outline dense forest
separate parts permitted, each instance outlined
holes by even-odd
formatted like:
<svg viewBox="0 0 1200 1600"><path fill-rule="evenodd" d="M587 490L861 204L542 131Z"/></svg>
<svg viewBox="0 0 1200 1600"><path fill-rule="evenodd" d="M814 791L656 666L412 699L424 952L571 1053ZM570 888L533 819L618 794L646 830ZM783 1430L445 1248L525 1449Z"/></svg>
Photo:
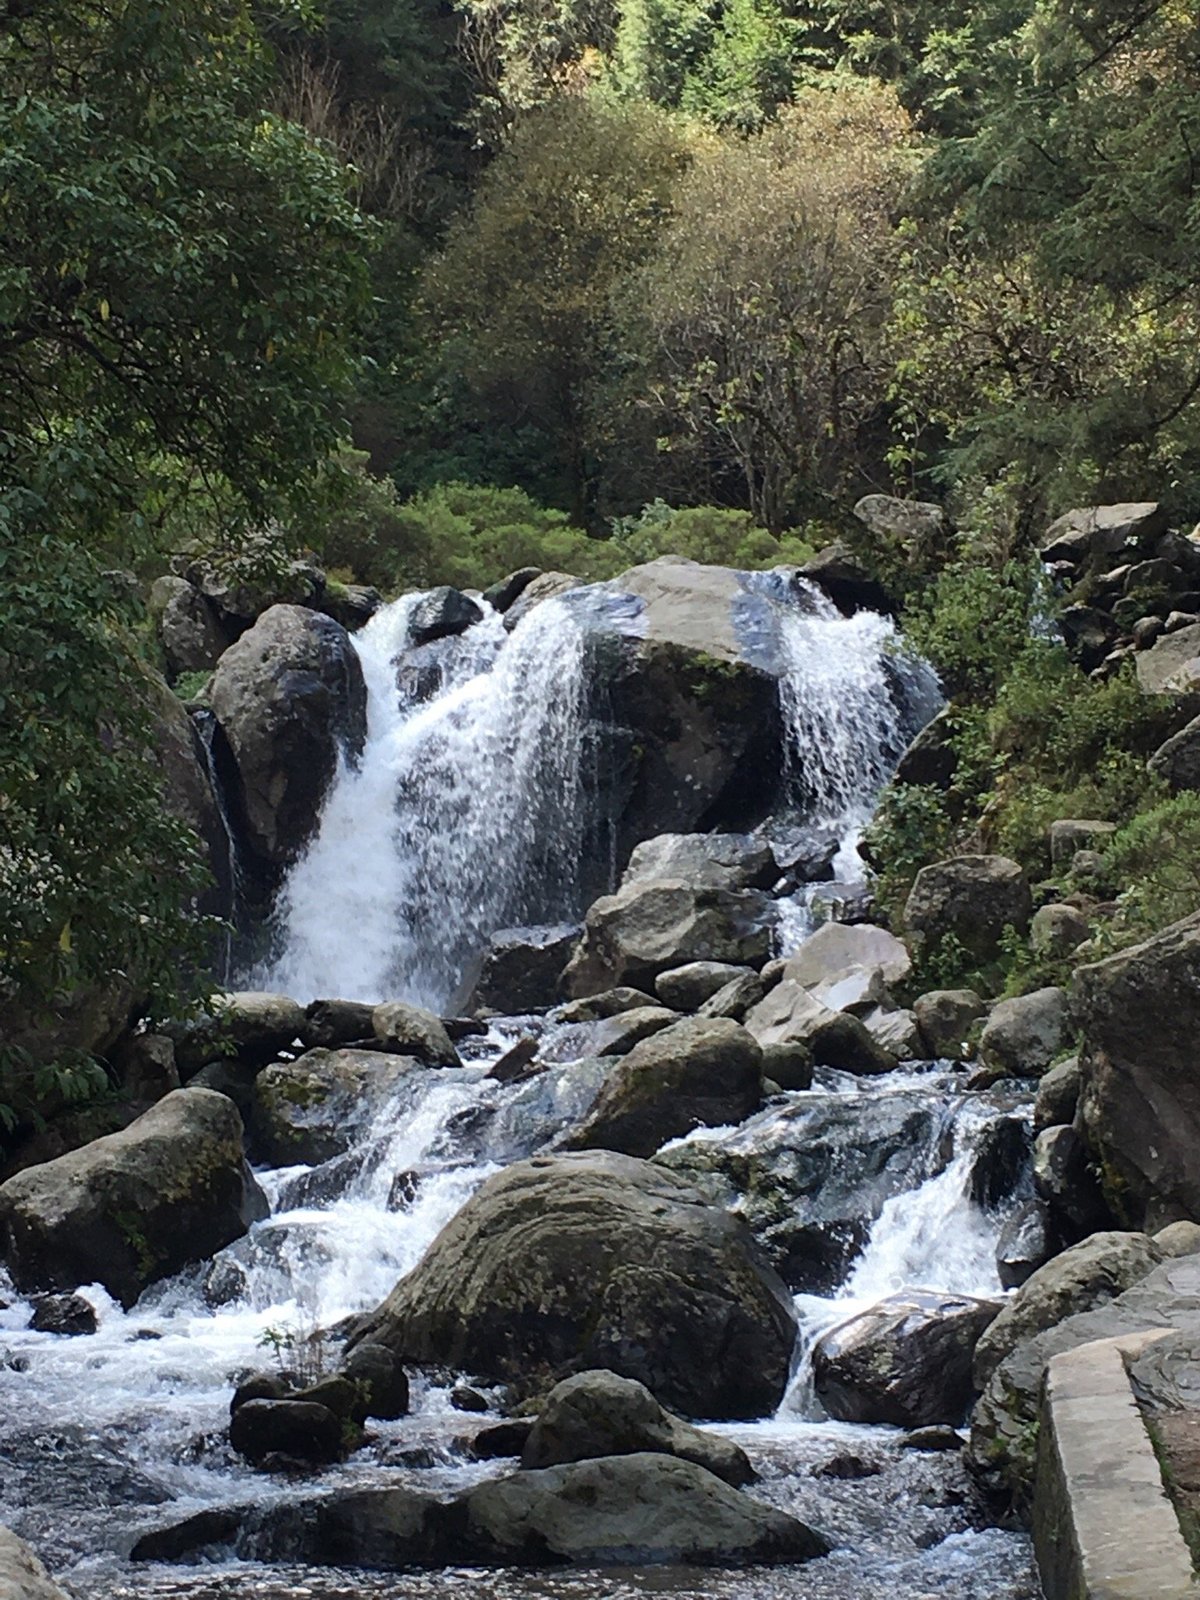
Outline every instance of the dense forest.
<svg viewBox="0 0 1200 1600"><path fill-rule="evenodd" d="M1129 889L1113 939L1193 909L1200 807L1145 772L1164 729L1125 671L1086 672L1035 620L1055 605L1034 555L1050 518L1076 504L1156 500L1176 525L1200 514L1200 20L1180 0L897 0L343 0L263 6L215 0L6 0L0 15L0 905L1 1116L94 1088L96 1068L60 1051L48 1064L21 1029L119 968L152 1008L176 1004L205 962L197 854L158 798L157 658L144 590L174 560L202 561L252 583L310 551L336 584L482 586L526 564L600 578L665 551L751 568L798 560L841 538L884 586L952 697L953 784L894 788L872 838L883 903L898 904L919 865L975 837L1037 868L1047 822L1068 814L1117 822L1112 871ZM936 537L870 534L851 508L872 491L942 504ZM1033 981L1022 950L1010 981ZM964 975L943 951L943 980Z"/></svg>

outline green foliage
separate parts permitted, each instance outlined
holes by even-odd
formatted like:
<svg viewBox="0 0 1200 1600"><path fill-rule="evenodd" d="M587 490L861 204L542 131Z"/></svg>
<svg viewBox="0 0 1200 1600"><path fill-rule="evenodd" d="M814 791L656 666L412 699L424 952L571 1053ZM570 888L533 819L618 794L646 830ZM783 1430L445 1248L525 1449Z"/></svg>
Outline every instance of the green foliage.
<svg viewBox="0 0 1200 1600"><path fill-rule="evenodd" d="M778 538L755 524L751 513L714 507L671 507L660 499L646 506L638 516L613 519L613 539L627 566L647 562L664 555L674 555L704 563L754 570L782 564L802 565L813 558L814 548L799 535L789 533Z"/></svg>
<svg viewBox="0 0 1200 1600"><path fill-rule="evenodd" d="M0 764L0 1007L5 1013L4 1071L20 1075L73 1046L63 1014L88 994L124 995L124 1006L162 1006L197 967L204 930L188 914L200 878L195 841L164 807L154 700L132 646L132 603L102 570L106 551L135 566L198 484L219 484L230 536L303 499L340 426L338 403L355 371L348 343L365 290L364 231L338 166L295 128L263 112L270 66L245 7L222 0L99 8L80 0L50 0L36 7L11 7L0 23L0 175L5 221L0 248Z"/></svg>
<svg viewBox="0 0 1200 1600"><path fill-rule="evenodd" d="M983 566L963 563L946 567L929 587L914 600L906 614L906 634L913 647L933 664L948 695L975 698L993 693L1029 642L1037 595L1035 570L1024 564L1008 563L998 573Z"/></svg>
<svg viewBox="0 0 1200 1600"><path fill-rule="evenodd" d="M1164 799L1135 816L1115 834L1104 855L1106 872L1120 887L1117 916L1111 935L1114 944L1132 943L1200 909L1200 794L1187 792Z"/></svg>

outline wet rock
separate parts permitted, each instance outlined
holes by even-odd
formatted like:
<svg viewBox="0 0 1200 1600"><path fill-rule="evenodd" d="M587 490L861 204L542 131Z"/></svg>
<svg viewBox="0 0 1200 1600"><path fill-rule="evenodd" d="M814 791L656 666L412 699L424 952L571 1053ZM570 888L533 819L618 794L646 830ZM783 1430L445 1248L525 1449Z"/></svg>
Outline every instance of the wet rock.
<svg viewBox="0 0 1200 1600"><path fill-rule="evenodd" d="M888 1423L910 1428L962 1420L972 1396L971 1363L977 1341L1000 1309L996 1302L961 1297L939 1296L918 1290L896 1293L822 1337L815 1346L813 1364L815 1392L830 1415L842 1421Z"/></svg>
<svg viewBox="0 0 1200 1600"><path fill-rule="evenodd" d="M227 993L214 998L212 1014L172 1029L178 1070L185 1078L211 1062L232 1057L251 1065L264 1065L302 1036L306 1025L305 1011L289 996L253 991Z"/></svg>
<svg viewBox="0 0 1200 1600"><path fill-rule="evenodd" d="M1106 1202L1121 1222L1153 1228L1180 1217L1200 1219L1200 1082L1195 1071L1195 1041L1200 1030L1200 913L1168 927L1153 938L1076 972L1073 992L1085 1042L1080 1055L1081 1091L1077 1121L1099 1170Z"/></svg>
<svg viewBox="0 0 1200 1600"><path fill-rule="evenodd" d="M1001 1076L1038 1078L1071 1042L1071 1022L1067 993L1059 987L1048 987L1000 1002L992 1010L980 1038L979 1057L984 1067Z"/></svg>
<svg viewBox="0 0 1200 1600"><path fill-rule="evenodd" d="M670 1139L680 1137L699 1126L721 1126L742 1121L759 1107L762 1095L762 1055L759 1046L743 1028L730 1020L693 1018L678 1021L637 1045L611 1073L584 1125L568 1137L568 1148L617 1150L629 1155L648 1157Z"/></svg>
<svg viewBox="0 0 1200 1600"><path fill-rule="evenodd" d="M296 1399L251 1399L240 1405L230 1419L230 1444L234 1450L255 1465L261 1464L269 1455L278 1454L317 1465L329 1464L341 1459L345 1453L342 1420L324 1405Z"/></svg>
<svg viewBox="0 0 1200 1600"><path fill-rule="evenodd" d="M521 1456L535 1422L531 1418L509 1420L481 1429L472 1439L467 1453L475 1460L489 1460Z"/></svg>
<svg viewBox="0 0 1200 1600"><path fill-rule="evenodd" d="M17 1288L69 1290L97 1281L126 1306L132 1305L145 1286L221 1249L267 1213L267 1202L243 1159L241 1118L230 1100L204 1089L179 1089L166 1096L127 1128L42 1165L27 1169L0 1186L0 1244Z"/></svg>
<svg viewBox="0 0 1200 1600"><path fill-rule="evenodd" d="M812 1086L814 1064L811 1050L806 1044L770 1044L764 1047L762 1053L762 1067L764 1080L774 1083L782 1090L789 1092L808 1090Z"/></svg>
<svg viewBox="0 0 1200 1600"><path fill-rule="evenodd" d="M368 585L335 583L330 580L314 607L352 633L361 629L384 604L383 598L377 589Z"/></svg>
<svg viewBox="0 0 1200 1600"><path fill-rule="evenodd" d="M994 1210L1011 1197L1025 1173L1032 1153L1029 1125L1024 1115L1018 1114L996 1117L980 1131L973 1146L968 1191L974 1203L988 1210Z"/></svg>
<svg viewBox="0 0 1200 1600"><path fill-rule="evenodd" d="M0 1527L0 1594L7 1600L69 1600L64 1591L52 1580L41 1562L31 1548L6 1528Z"/></svg>
<svg viewBox="0 0 1200 1600"><path fill-rule="evenodd" d="M681 1020L678 1012L661 1006L648 1006L627 1011L596 1025L593 1046L595 1054L605 1056L626 1056L635 1046L661 1032Z"/></svg>
<svg viewBox="0 0 1200 1600"><path fill-rule="evenodd" d="M651 995L633 987L622 986L566 1003L555 1011L553 1021L565 1024L573 1024L597 1021L643 1007L652 1007L655 1002ZM688 1007L676 1007L672 1009L685 1010Z"/></svg>
<svg viewBox="0 0 1200 1600"><path fill-rule="evenodd" d="M1040 1080L1034 1106L1033 1126L1035 1135L1050 1127L1072 1123L1075 1116L1081 1085L1080 1059L1076 1056L1059 1062L1045 1072Z"/></svg>
<svg viewBox="0 0 1200 1600"><path fill-rule="evenodd" d="M1046 1205L1059 1236L1072 1242L1107 1226L1112 1220L1089 1162L1087 1150L1073 1126L1044 1128L1036 1137L1033 1155L1033 1180L1036 1193Z"/></svg>
<svg viewBox="0 0 1200 1600"><path fill-rule="evenodd" d="M1066 958L1090 937L1091 929L1088 919L1075 907L1063 904L1048 904L1035 911L1030 928L1030 944L1035 953L1055 959Z"/></svg>
<svg viewBox="0 0 1200 1600"><path fill-rule="evenodd" d="M461 634L483 618L484 612L477 603L459 591L449 586L440 586L431 590L418 602L410 616L408 630L410 642L418 646Z"/></svg>
<svg viewBox="0 0 1200 1600"><path fill-rule="evenodd" d="M703 1018L726 1018L740 1022L751 1008L763 998L767 989L757 974L751 972L731 981L702 1004L696 1013Z"/></svg>
<svg viewBox="0 0 1200 1600"><path fill-rule="evenodd" d="M252 1400L280 1400L288 1398L293 1390L293 1382L281 1372L260 1371L252 1374L237 1385L230 1402L230 1417L242 1406Z"/></svg>
<svg viewBox="0 0 1200 1600"><path fill-rule="evenodd" d="M1057 1252L1057 1241L1050 1226L1045 1204L1032 1198L1019 1206L1005 1222L997 1242L996 1261L1000 1282L1005 1289L1017 1288L1028 1280L1035 1271L1046 1263Z"/></svg>
<svg viewBox="0 0 1200 1600"><path fill-rule="evenodd" d="M453 1545L453 1531L462 1521L440 1506L435 1497L405 1486L382 1489L352 1489L245 1511L235 1547L244 1560L322 1567L346 1567L390 1570L461 1562L466 1551Z"/></svg>
<svg viewBox="0 0 1200 1600"><path fill-rule="evenodd" d="M522 1468L533 1470L594 1458L657 1452L698 1464L736 1488L752 1481L755 1475L745 1452L733 1442L690 1425L665 1410L644 1385L606 1370L583 1372L563 1381L550 1392L522 1450Z"/></svg>
<svg viewBox="0 0 1200 1600"><path fill-rule="evenodd" d="M518 596L514 598L504 612L504 626L510 633L538 606L547 600L558 597L582 586L582 580L569 574L553 571L540 573L523 586Z"/></svg>
<svg viewBox="0 0 1200 1600"><path fill-rule="evenodd" d="M595 902L588 910L583 941L566 970L564 981L569 993L578 998L626 983L641 988L651 987L662 973L694 961L716 961L745 966L763 962L768 953L769 937L764 929L755 926L754 904L747 896L671 882L655 883L635 882Z"/></svg>
<svg viewBox="0 0 1200 1600"><path fill-rule="evenodd" d="M381 1046L395 1053L411 1057L432 1067L457 1067L463 1064L441 1020L419 1007L398 1001L377 1005L374 1009L372 1023L374 1036Z"/></svg>
<svg viewBox="0 0 1200 1600"><path fill-rule="evenodd" d="M243 823L243 843L275 873L296 859L314 831L324 795L343 753L354 759L363 746L366 723L366 692L361 665L345 630L329 618L299 606L273 605L221 658L211 684L210 703L230 753L236 777L234 801Z"/></svg>
<svg viewBox="0 0 1200 1600"><path fill-rule="evenodd" d="M883 1474L883 1468L878 1462L868 1460L854 1453L843 1452L812 1469L812 1476L840 1481L858 1481Z"/></svg>
<svg viewBox="0 0 1200 1600"><path fill-rule="evenodd" d="M147 1561L173 1563L211 1551L222 1551L232 1543L241 1527L246 1507L206 1509L176 1524L145 1534L134 1543L129 1558L134 1562Z"/></svg>
<svg viewBox="0 0 1200 1600"><path fill-rule="evenodd" d="M1103 850L1117 829L1113 823L1093 819L1061 819L1049 825L1048 840L1052 863L1059 867L1070 864L1079 850Z"/></svg>
<svg viewBox="0 0 1200 1600"><path fill-rule="evenodd" d="M722 962L696 961L662 972L655 981L655 991L664 1004L679 1012L695 1012L716 994L741 978L755 976L754 968Z"/></svg>
<svg viewBox="0 0 1200 1600"><path fill-rule="evenodd" d="M492 936L474 993L473 1005L488 1007L510 1015L540 1010L554 1005L560 996L562 975L582 930L579 925L555 925L500 930Z"/></svg>
<svg viewBox="0 0 1200 1600"><path fill-rule="evenodd" d="M488 1074L489 1079L502 1083L510 1083L520 1081L539 1069L535 1066L539 1045L537 1039L528 1037L519 1040L498 1059Z"/></svg>
<svg viewBox="0 0 1200 1600"><path fill-rule="evenodd" d="M458 1385L450 1393L450 1403L453 1408L468 1413L486 1413L490 1408L488 1399L477 1390L465 1385Z"/></svg>
<svg viewBox="0 0 1200 1600"><path fill-rule="evenodd" d="M887 592L841 542L837 541L819 551L817 555L799 569L800 576L821 588L837 608L846 616L863 609L887 613L893 612L894 606Z"/></svg>
<svg viewBox="0 0 1200 1600"><path fill-rule="evenodd" d="M274 1166L323 1163L348 1151L356 1136L406 1075L423 1069L407 1057L394 1058L374 1050L308 1050L294 1062L279 1062L265 1069L255 1081L247 1128L256 1156Z"/></svg>
<svg viewBox="0 0 1200 1600"><path fill-rule="evenodd" d="M976 1389L984 1389L1001 1363L1017 1346L1076 1313L1089 1310L1113 1299L1146 1277L1163 1258L1153 1241L1139 1233L1100 1232L1078 1243L1037 1269L1006 1303L975 1349L974 1378Z"/></svg>
<svg viewBox="0 0 1200 1600"><path fill-rule="evenodd" d="M900 1448L920 1453L956 1453L962 1450L965 1438L955 1429L947 1426L932 1425L914 1430L903 1437L900 1442Z"/></svg>
<svg viewBox="0 0 1200 1600"><path fill-rule="evenodd" d="M900 760L893 779L897 784L930 786L943 789L951 786L959 759L952 739L956 730L954 714L948 707L938 712L910 744Z"/></svg>
<svg viewBox="0 0 1200 1600"><path fill-rule="evenodd" d="M643 841L633 851L621 883L678 881L695 888L738 890L769 888L778 876L778 867L770 846L761 839L742 834L674 834L668 833Z"/></svg>
<svg viewBox="0 0 1200 1600"><path fill-rule="evenodd" d="M705 1184L720 1203L736 1207L792 1290L825 1294L839 1285L889 1198L917 1187L944 1167L951 1153L941 1138L941 1121L927 1094L903 1091L857 1103L838 1093L812 1093L779 1109L771 1108L733 1136L718 1141L688 1141L658 1155L654 1162Z"/></svg>
<svg viewBox="0 0 1200 1600"><path fill-rule="evenodd" d="M448 1364L492 1382L526 1378L531 1371L566 1372L602 1366L646 1384L663 1403L689 1417L751 1417L773 1412L787 1383L795 1324L791 1298L759 1254L744 1224L706 1201L687 1180L658 1166L604 1151L520 1161L489 1179L442 1232L418 1266L358 1328L353 1340L381 1342L407 1362Z"/></svg>
<svg viewBox="0 0 1200 1600"><path fill-rule="evenodd" d="M998 954L1004 929L1011 927L1021 934L1027 930L1033 910L1030 887L1019 865L1005 857L990 855L963 855L922 868L915 881L904 911L905 927L919 946L933 948L950 935L973 957L987 962Z"/></svg>
<svg viewBox="0 0 1200 1600"><path fill-rule="evenodd" d="M931 991L919 997L913 1004L914 1017L931 1059L962 1059L966 1045L974 1025L987 1014L987 1006L976 992L968 989Z"/></svg>
<svg viewBox="0 0 1200 1600"><path fill-rule="evenodd" d="M534 580L542 575L542 569L534 567L525 567L515 571L483 591L482 598L499 613L504 614Z"/></svg>
<svg viewBox="0 0 1200 1600"><path fill-rule="evenodd" d="M348 1353L341 1363L340 1374L358 1387L362 1396L364 1416L380 1420L392 1420L408 1415L410 1400L410 1387L404 1368L394 1352L382 1345L363 1341Z"/></svg>
<svg viewBox="0 0 1200 1600"><path fill-rule="evenodd" d="M535 1565L657 1564L662 1562L743 1565L805 1561L827 1553L829 1546L820 1535L784 1513L748 1497L696 1464L652 1452L581 1462L484 1482L466 1496L469 1542L490 1548L494 1560Z"/></svg>
<svg viewBox="0 0 1200 1600"><path fill-rule="evenodd" d="M305 1045L311 1048L333 1049L363 1042L374 1037L373 1024L374 1007L365 1003L333 999L312 1001L305 1009L304 1024L301 1037Z"/></svg>
<svg viewBox="0 0 1200 1600"><path fill-rule="evenodd" d="M36 1296L29 1326L33 1331L71 1336L95 1334L98 1326L96 1311L90 1302L76 1294Z"/></svg>

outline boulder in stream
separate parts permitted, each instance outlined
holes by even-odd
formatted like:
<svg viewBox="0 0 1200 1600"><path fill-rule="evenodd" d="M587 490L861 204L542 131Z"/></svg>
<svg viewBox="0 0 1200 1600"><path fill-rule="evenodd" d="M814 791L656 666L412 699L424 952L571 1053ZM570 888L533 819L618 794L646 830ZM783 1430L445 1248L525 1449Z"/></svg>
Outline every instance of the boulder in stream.
<svg viewBox="0 0 1200 1600"><path fill-rule="evenodd" d="M762 839L742 834L679 834L667 833L642 841L632 852L622 883L680 881L696 888L739 890L768 888L780 874L771 847Z"/></svg>
<svg viewBox="0 0 1200 1600"><path fill-rule="evenodd" d="M475 988L472 1003L512 1015L530 1012L553 1006L562 993L562 974L582 930L579 925L548 925L535 927L503 929L493 934Z"/></svg>
<svg viewBox="0 0 1200 1600"><path fill-rule="evenodd" d="M1062 988L1047 987L1029 993L1001 1001L993 1008L980 1038L979 1057L983 1066L997 1075L1029 1078L1038 1078L1071 1042L1068 997Z"/></svg>
<svg viewBox="0 0 1200 1600"><path fill-rule="evenodd" d="M6 1600L68 1600L67 1595L50 1577L42 1563L27 1544L6 1528L0 1526L0 1595Z"/></svg>
<svg viewBox="0 0 1200 1600"><path fill-rule="evenodd" d="M451 1365L488 1381L529 1381L601 1366L644 1383L666 1405L688 1417L748 1418L773 1412L786 1388L796 1325L791 1297L763 1259L743 1223L707 1201L685 1178L649 1163L604 1151L523 1160L490 1178L440 1233L421 1262L377 1309L360 1320L352 1342L381 1342L409 1363Z"/></svg>
<svg viewBox="0 0 1200 1600"><path fill-rule="evenodd" d="M904 910L904 924L911 938L921 947L935 948L951 935L973 958L987 962L997 956L1005 929L1011 927L1021 934L1027 930L1033 911L1031 888L1018 862L997 855L963 855L926 866L918 873Z"/></svg>
<svg viewBox="0 0 1200 1600"><path fill-rule="evenodd" d="M914 1428L940 1423L953 1425L963 1420L973 1393L971 1375L972 1358L978 1339L999 1312L998 1302L909 1290L896 1293L822 1336L814 1349L813 1368L816 1395L832 1417L841 1421L891 1424Z"/></svg>
<svg viewBox="0 0 1200 1600"><path fill-rule="evenodd" d="M132 1305L146 1286L222 1249L268 1212L267 1202L244 1161L241 1118L231 1100L204 1088L174 1090L124 1129L42 1165L26 1169L0 1186L0 1250L19 1290L72 1289L97 1281L126 1306Z"/></svg>
<svg viewBox="0 0 1200 1600"><path fill-rule="evenodd" d="M396 1001L376 1005L372 1018L373 1033L380 1046L394 1053L413 1058L432 1067L456 1067L462 1064L443 1022L436 1016L420 1007L404 1002Z"/></svg>
<svg viewBox="0 0 1200 1600"><path fill-rule="evenodd" d="M248 1108L247 1129L255 1157L276 1166L323 1163L348 1152L355 1136L407 1075L425 1070L410 1057L393 1057L376 1050L336 1050L312 1049L291 1062L277 1062L257 1075Z"/></svg>

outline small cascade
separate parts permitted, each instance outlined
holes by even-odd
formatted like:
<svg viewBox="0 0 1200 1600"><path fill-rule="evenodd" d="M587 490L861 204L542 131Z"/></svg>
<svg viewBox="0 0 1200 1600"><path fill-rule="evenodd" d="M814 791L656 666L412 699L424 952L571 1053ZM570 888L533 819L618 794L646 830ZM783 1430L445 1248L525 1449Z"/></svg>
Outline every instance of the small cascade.
<svg viewBox="0 0 1200 1600"><path fill-rule="evenodd" d="M235 931L238 925L243 901L242 872L235 831L228 807L224 785L218 770L214 746L217 724L211 709L203 708L193 714L193 722L204 759L206 774L220 821L224 840L223 869L218 886L227 897L227 919L231 928L222 941L222 961L219 975L223 983L230 983L233 974Z"/></svg>
<svg viewBox="0 0 1200 1600"><path fill-rule="evenodd" d="M325 805L317 838L288 879L278 914L280 955L254 982L309 1000L323 994L365 1000L400 997L441 1010L449 1003L470 964L497 928L521 923L563 920L579 915L581 861L590 820L585 805L587 746L585 652L589 622L570 599L548 600L509 634L495 612L460 636L413 649L407 643L409 615L422 596L408 596L377 614L356 638L368 688L368 736L360 762L340 771Z"/></svg>

